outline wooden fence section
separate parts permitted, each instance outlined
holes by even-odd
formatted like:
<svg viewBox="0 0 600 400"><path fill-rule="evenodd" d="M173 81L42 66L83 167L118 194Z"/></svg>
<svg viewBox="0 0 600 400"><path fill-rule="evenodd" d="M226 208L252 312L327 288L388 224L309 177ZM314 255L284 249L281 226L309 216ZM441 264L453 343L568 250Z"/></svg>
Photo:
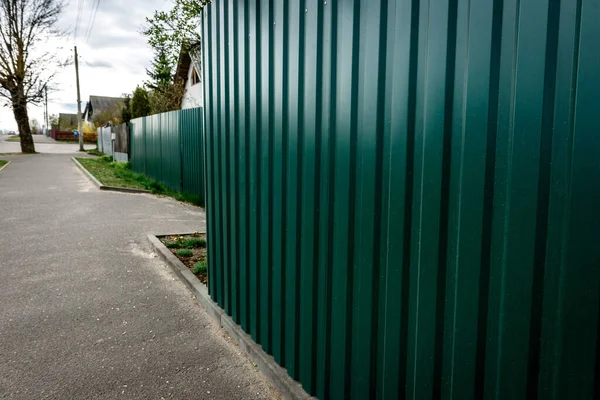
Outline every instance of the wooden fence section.
<svg viewBox="0 0 600 400"><path fill-rule="evenodd" d="M54 139L58 141L75 140L75 136L73 131L69 131L49 130L49 136ZM97 139L97 133L84 133L84 142L95 142Z"/></svg>

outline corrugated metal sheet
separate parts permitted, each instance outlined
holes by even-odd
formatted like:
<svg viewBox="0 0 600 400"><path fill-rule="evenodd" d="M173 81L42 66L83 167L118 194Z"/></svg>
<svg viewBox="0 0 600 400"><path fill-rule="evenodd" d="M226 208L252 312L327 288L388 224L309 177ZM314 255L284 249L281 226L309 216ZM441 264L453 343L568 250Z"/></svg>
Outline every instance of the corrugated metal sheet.
<svg viewBox="0 0 600 400"><path fill-rule="evenodd" d="M191 109L181 110L179 114L179 132L181 143L182 191L190 193L204 193L204 152L203 145L204 139L202 133L202 121L203 113L202 108L193 108Z"/></svg>
<svg viewBox="0 0 600 400"><path fill-rule="evenodd" d="M167 187L173 190L181 191L182 184L181 163L181 147L179 131L179 111L172 111L166 113L160 114L160 145L161 154L160 159L162 176L161 181L165 183Z"/></svg>
<svg viewBox="0 0 600 400"><path fill-rule="evenodd" d="M209 284L210 295L308 391L322 398L566 398L589 399L600 396L600 213L598 111L600 101L599 0L557 1L482 0L256 1L216 1L205 8L203 25Z"/></svg>
<svg viewBox="0 0 600 400"><path fill-rule="evenodd" d="M203 112L201 108L173 111L132 120L130 124L131 135L131 164L134 171L145 174L150 177L165 184L170 189L191 194L199 197L201 205L204 201L204 167L202 117Z"/></svg>
<svg viewBox="0 0 600 400"><path fill-rule="evenodd" d="M163 182L162 171L162 150L161 119L161 115L158 114L147 117L145 134L146 148L148 159L146 163L146 174L150 177L162 182Z"/></svg>
<svg viewBox="0 0 600 400"><path fill-rule="evenodd" d="M127 162L129 161L128 154L126 153L115 152L113 156L115 162Z"/></svg>
<svg viewBox="0 0 600 400"><path fill-rule="evenodd" d="M131 158L130 163L133 170L139 173L146 173L146 159L145 138L146 122L145 118L138 118L130 121L130 144Z"/></svg>
<svg viewBox="0 0 600 400"><path fill-rule="evenodd" d="M100 151L107 155L113 155L112 127L102 127L97 129L98 134L97 141L97 146Z"/></svg>

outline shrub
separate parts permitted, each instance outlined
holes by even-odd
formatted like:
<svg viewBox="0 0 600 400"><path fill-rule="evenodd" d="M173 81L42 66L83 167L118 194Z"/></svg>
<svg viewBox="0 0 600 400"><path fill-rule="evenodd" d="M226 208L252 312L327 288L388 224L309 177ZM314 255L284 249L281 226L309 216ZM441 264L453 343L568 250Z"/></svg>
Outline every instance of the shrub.
<svg viewBox="0 0 600 400"><path fill-rule="evenodd" d="M205 261L198 261L194 266L193 272L195 275L200 274L205 274L207 271L207 262Z"/></svg>
<svg viewBox="0 0 600 400"><path fill-rule="evenodd" d="M192 250L188 249L184 249L177 251L177 253L176 253L178 257L189 257L193 255L193 254Z"/></svg>
<svg viewBox="0 0 600 400"><path fill-rule="evenodd" d="M111 163L113 161L113 157L112 156L104 155L99 158L100 161L105 162Z"/></svg>
<svg viewBox="0 0 600 400"><path fill-rule="evenodd" d="M129 117L132 119L149 115L151 111L148 92L142 87L138 86L135 90L132 97L131 102L131 114Z"/></svg>

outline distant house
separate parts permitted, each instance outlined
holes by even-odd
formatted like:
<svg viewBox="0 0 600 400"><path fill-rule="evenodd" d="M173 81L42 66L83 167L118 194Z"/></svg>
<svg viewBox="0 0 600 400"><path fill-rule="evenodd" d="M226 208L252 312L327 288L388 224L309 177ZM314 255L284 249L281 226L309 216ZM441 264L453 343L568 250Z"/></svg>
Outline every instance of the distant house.
<svg viewBox="0 0 600 400"><path fill-rule="evenodd" d="M89 100L86 105L82 118L86 123L95 126L102 126L109 122L116 123L120 118L125 99L120 97L94 96L90 96Z"/></svg>
<svg viewBox="0 0 600 400"><path fill-rule="evenodd" d="M201 50L199 42L198 44L192 46L190 51L181 50L175 75L175 80L182 80L185 85L185 89L182 101L181 108L183 109L199 107L203 107L203 89L201 79Z"/></svg>
<svg viewBox="0 0 600 400"><path fill-rule="evenodd" d="M59 119L58 123L60 132L61 131L69 131L76 130L77 128L77 114L60 113L59 115Z"/></svg>

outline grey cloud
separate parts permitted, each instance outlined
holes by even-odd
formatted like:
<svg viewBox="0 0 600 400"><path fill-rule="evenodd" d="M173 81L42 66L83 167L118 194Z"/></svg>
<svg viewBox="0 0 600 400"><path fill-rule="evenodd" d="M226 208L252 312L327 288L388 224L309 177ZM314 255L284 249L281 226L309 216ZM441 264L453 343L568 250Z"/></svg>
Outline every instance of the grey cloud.
<svg viewBox="0 0 600 400"><path fill-rule="evenodd" d="M77 110L77 105L76 103L72 103L62 102L64 103L60 103L61 108L68 111L76 112Z"/></svg>
<svg viewBox="0 0 600 400"><path fill-rule="evenodd" d="M104 60L93 60L95 61L88 62L86 63L90 66L94 68L114 68L113 62L112 64L111 62Z"/></svg>

